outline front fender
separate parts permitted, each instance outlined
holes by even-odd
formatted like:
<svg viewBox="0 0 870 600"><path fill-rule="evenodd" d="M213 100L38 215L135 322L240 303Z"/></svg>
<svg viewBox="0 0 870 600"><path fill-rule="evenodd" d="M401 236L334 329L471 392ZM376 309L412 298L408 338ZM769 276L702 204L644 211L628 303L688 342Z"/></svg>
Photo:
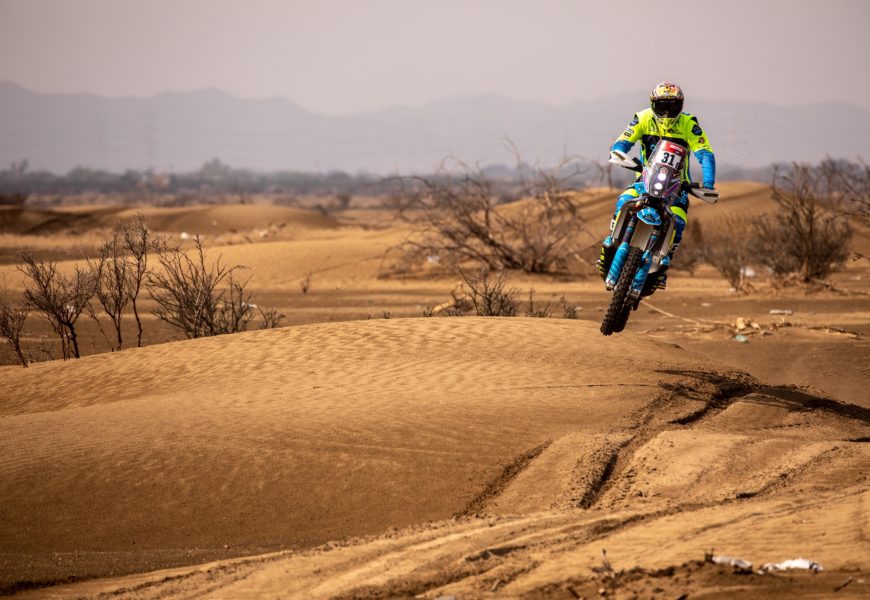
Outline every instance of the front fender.
<svg viewBox="0 0 870 600"><path fill-rule="evenodd" d="M651 224L643 220L639 220L630 241L630 246L638 248L646 252L655 242L657 236L655 235L659 227L660 219L658 224Z"/></svg>

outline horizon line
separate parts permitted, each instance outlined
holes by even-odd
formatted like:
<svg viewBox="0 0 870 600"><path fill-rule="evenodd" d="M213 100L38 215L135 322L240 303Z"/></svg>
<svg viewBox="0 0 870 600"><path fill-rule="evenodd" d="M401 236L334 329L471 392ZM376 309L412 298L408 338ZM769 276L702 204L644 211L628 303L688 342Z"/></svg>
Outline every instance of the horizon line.
<svg viewBox="0 0 870 600"><path fill-rule="evenodd" d="M214 86L199 87L183 91L168 89L148 94L128 94L114 95L102 92L84 91L58 91L46 92L36 90L11 79L0 79L0 86L6 85L18 88L30 94L42 96L88 96L108 100L146 100L164 96L189 96L206 93L216 93L236 100L251 101L285 101L308 113L322 116L337 117L368 114L401 109L420 109L442 102L461 99L478 99L490 97L517 103L537 105L545 108L557 110L580 104L591 104L608 101L614 98L637 94L640 98L639 102L645 102L647 92L640 90L627 90L588 100L579 99L559 104L532 99L517 98L501 92L496 91L439 96L419 103L397 104L388 104L381 107L338 112L326 112L304 106L289 96L276 95L266 96L245 96ZM843 100L831 100L789 105L778 104L767 101L723 100L700 96L699 101L751 105L760 105L783 109L802 108L824 105L836 105L849 106L870 112L870 108L856 103Z"/></svg>

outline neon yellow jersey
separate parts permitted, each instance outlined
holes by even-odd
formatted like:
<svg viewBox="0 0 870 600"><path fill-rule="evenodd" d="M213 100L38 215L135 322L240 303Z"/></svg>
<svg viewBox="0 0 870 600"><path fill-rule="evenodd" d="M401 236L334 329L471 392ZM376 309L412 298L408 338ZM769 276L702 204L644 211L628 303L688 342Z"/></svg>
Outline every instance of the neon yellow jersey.
<svg viewBox="0 0 870 600"><path fill-rule="evenodd" d="M654 117L652 109L648 108L635 114L634 119L630 122L625 130L616 140L614 147L623 146L627 143L629 148L639 141L641 142L641 160L645 166L656 144L662 139L676 142L688 147L690 151L697 154L713 153L708 137L700 126L696 117L687 113L681 113L676 119L670 119L670 124L667 129L663 129ZM689 182L690 178L687 159L684 164L683 179Z"/></svg>

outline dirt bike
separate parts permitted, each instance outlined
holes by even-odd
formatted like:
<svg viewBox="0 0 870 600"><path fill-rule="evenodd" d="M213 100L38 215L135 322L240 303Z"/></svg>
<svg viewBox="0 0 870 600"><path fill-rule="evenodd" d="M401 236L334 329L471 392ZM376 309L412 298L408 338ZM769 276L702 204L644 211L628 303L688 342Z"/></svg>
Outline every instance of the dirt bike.
<svg viewBox="0 0 870 600"><path fill-rule="evenodd" d="M718 201L719 191L703 188L698 183L683 182L682 177L685 162L689 160L689 150L681 144L662 139L655 147L646 166L637 159L615 150L611 152L610 163L641 173L643 191L636 200L627 202L618 213L610 235L604 240L602 258L602 272L606 273L605 287L613 292L611 301L600 328L603 335L621 332L625 327L632 310L636 310L642 298L649 295L662 286L660 275L670 264L669 255L675 233L675 218L670 206L684 191L710 204Z"/></svg>

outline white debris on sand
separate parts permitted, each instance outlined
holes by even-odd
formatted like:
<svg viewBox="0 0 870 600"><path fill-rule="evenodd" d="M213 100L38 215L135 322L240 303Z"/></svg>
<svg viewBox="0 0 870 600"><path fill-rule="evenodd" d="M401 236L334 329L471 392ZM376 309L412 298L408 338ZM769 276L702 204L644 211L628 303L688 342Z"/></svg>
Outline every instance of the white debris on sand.
<svg viewBox="0 0 870 600"><path fill-rule="evenodd" d="M766 563L761 568L761 572L782 571L794 569L810 570L814 572L818 572L823 570L822 565L809 559L797 558L775 563Z"/></svg>
<svg viewBox="0 0 870 600"><path fill-rule="evenodd" d="M714 556L709 560L715 564L732 566L739 569L750 570L752 569L752 563L748 561L739 558L727 556Z"/></svg>

